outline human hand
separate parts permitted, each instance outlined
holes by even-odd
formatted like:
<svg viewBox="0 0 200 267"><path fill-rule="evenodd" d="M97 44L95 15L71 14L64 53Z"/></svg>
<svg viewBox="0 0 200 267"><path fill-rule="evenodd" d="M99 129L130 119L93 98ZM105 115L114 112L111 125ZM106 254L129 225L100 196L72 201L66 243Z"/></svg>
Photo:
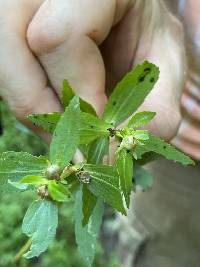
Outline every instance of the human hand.
<svg viewBox="0 0 200 267"><path fill-rule="evenodd" d="M0 54L0 80L2 97L8 101L11 108L17 117L26 123L25 116L31 113L41 113L61 110L59 99L60 87L63 79L68 79L72 86L80 96L94 105L100 115L106 102L106 93L105 88L109 90L134 65L147 59L159 66L161 71L160 78L155 87L141 108L159 113L150 128L155 133L169 140L175 133L180 121L179 103L185 72L185 58L182 37L182 30L180 25L165 8L162 1L154 1L150 2L135 0L131 1L125 0L96 1L92 0L78 1L55 0L49 1L34 0L30 2L20 0L12 1L0 0L2 25L0 32L1 43ZM36 55L37 59L33 56L32 52Z"/></svg>
<svg viewBox="0 0 200 267"><path fill-rule="evenodd" d="M185 5L180 5L181 9L180 11L184 25L186 35L187 47L187 51L189 64L188 69L188 77L185 89L182 97L182 101L183 119L180 126L177 137L172 140L173 144L174 144L186 153L190 155L194 158L198 160L200 159L200 142L199 144L200 136L200 76L200 20L199 16L200 8L200 2L193 0L189 0L185 2Z"/></svg>

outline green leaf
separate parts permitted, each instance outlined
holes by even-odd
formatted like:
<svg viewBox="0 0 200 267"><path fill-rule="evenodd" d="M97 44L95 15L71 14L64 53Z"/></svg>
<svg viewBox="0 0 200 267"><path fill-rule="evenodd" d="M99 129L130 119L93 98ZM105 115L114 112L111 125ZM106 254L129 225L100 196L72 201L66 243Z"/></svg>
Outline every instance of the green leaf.
<svg viewBox="0 0 200 267"><path fill-rule="evenodd" d="M9 151L11 152L4 152L0 154L0 186L6 184L9 179L11 182L15 182L19 181L22 177L29 175L43 175L46 170L48 166L47 158L42 156L38 157L29 154L25 152L15 152Z"/></svg>
<svg viewBox="0 0 200 267"><path fill-rule="evenodd" d="M152 151L165 157L166 159L181 163L184 165L193 165L195 164L193 160L189 157L185 155L185 154L178 150L173 146L167 143L163 140L155 136L149 134L149 139L146 141L144 141L144 145L138 145L135 150L135 152L139 159L140 158L141 158L144 153Z"/></svg>
<svg viewBox="0 0 200 267"><path fill-rule="evenodd" d="M41 176L29 175L24 177L19 181L22 184L40 185L44 185L48 184L49 181L45 178Z"/></svg>
<svg viewBox="0 0 200 267"><path fill-rule="evenodd" d="M143 153L142 158L138 159L137 162L139 165L145 165L153 161L163 158L164 157L154 152L148 152L144 154Z"/></svg>
<svg viewBox="0 0 200 267"><path fill-rule="evenodd" d="M108 154L109 146L109 138L105 137L101 137L103 138L100 138L89 145L88 158L88 163L95 164L99 164L103 161L103 157Z"/></svg>
<svg viewBox="0 0 200 267"><path fill-rule="evenodd" d="M83 144L87 144L93 141L99 137L105 136L109 137L109 133L108 129L112 127L112 125L103 121L103 120L92 115L87 113L82 113L81 116L80 136L80 143Z"/></svg>
<svg viewBox="0 0 200 267"><path fill-rule="evenodd" d="M149 132L146 130L138 130L134 131L132 135L133 135L133 137L139 140L148 140L149 138Z"/></svg>
<svg viewBox="0 0 200 267"><path fill-rule="evenodd" d="M53 164L56 164L63 168L68 165L68 164L74 155L77 148L79 144L79 138L80 118L80 114L79 99L76 95L71 101L69 105L61 117L56 127L50 147L50 159Z"/></svg>
<svg viewBox="0 0 200 267"><path fill-rule="evenodd" d="M61 116L61 113L55 112L51 113L41 114L32 114L27 116L27 117L33 124L42 128L46 131L52 134L53 134L54 131L59 120Z"/></svg>
<svg viewBox="0 0 200 267"><path fill-rule="evenodd" d="M63 87L61 101L65 109L69 104L69 103L75 95L75 94L73 90L69 84L70 83L66 80L64 80L63 83ZM90 104L84 100L80 98L80 107L81 111L92 114L96 116L97 116L96 113L95 109L93 108L91 104Z"/></svg>
<svg viewBox="0 0 200 267"><path fill-rule="evenodd" d="M62 93L61 98L61 102L64 108L66 108L69 104L71 100L72 100L75 95L75 94L70 85L68 81L66 80L63 81Z"/></svg>
<svg viewBox="0 0 200 267"><path fill-rule="evenodd" d="M123 198L120 189L119 181L119 177L117 171L113 166L103 165L93 165L88 164L84 165L84 171L86 171L90 176L91 180L88 189L94 194L98 197L99 197L104 201L123 214L127 214L126 213L123 203Z"/></svg>
<svg viewBox="0 0 200 267"><path fill-rule="evenodd" d="M104 205L101 199L97 199L96 205L89 220L89 222L84 228L82 225L84 218L82 207L83 207L82 196L82 191L79 191L76 196L75 207L75 212L76 218L75 227L76 241L78 245L78 249L85 263L86 267L90 267L93 261L96 249L97 238L102 220L104 209ZM89 144L88 159L88 163L98 164L102 162L104 155L108 154L109 138L102 137Z"/></svg>
<svg viewBox="0 0 200 267"><path fill-rule="evenodd" d="M130 202L130 197L132 188L133 170L133 161L131 153L125 149L123 149L119 151L117 155L117 168L119 175L120 179L120 183L125 199L127 207L129 208Z"/></svg>
<svg viewBox="0 0 200 267"><path fill-rule="evenodd" d="M153 184L153 177L147 170L142 167L138 165L136 165L135 168L134 175L134 179L136 186L139 186L144 190L152 186Z"/></svg>
<svg viewBox="0 0 200 267"><path fill-rule="evenodd" d="M128 123L128 127L131 128L140 128L146 125L147 124L155 117L156 113L155 112L151 112L145 111L143 112L139 112L134 115L133 116L129 121Z"/></svg>
<svg viewBox="0 0 200 267"><path fill-rule="evenodd" d="M15 188L19 190L23 190L23 191L28 189L28 185L22 184L18 182L13 182L9 180L8 179L8 184Z"/></svg>
<svg viewBox="0 0 200 267"><path fill-rule="evenodd" d="M49 245L53 240L55 236L58 223L58 210L57 206L53 203L47 200L43 199L44 200L38 200L32 203L28 209L24 218L22 226L22 232L28 236L32 238L32 243L30 249L24 256L27 258L37 257L48 248Z"/></svg>
<svg viewBox="0 0 200 267"><path fill-rule="evenodd" d="M48 184L48 191L51 197L54 201L63 202L69 202L72 198L72 196L70 192L67 188L67 187L61 184L56 182L55 180L50 180Z"/></svg>
<svg viewBox="0 0 200 267"><path fill-rule="evenodd" d="M119 125L122 122L135 112L138 108L143 102L145 98L150 92L158 79L159 71L158 67L151 63L146 61L142 64L137 66L124 77L120 83L119 82L110 97L104 111L103 118L106 121L111 123L115 126Z"/></svg>
<svg viewBox="0 0 200 267"><path fill-rule="evenodd" d="M87 185L84 184L82 187L82 206L83 218L82 222L83 228L88 223L90 216L91 216L94 209L96 205L97 200L96 196L89 191Z"/></svg>
<svg viewBox="0 0 200 267"><path fill-rule="evenodd" d="M92 105L85 101L86 100L80 99L80 107L81 111L82 111L89 114L96 116L97 116L96 112Z"/></svg>
<svg viewBox="0 0 200 267"><path fill-rule="evenodd" d="M101 225L104 208L102 201L98 200L96 205L90 218L88 223L84 228L82 225L83 216L82 209L82 190L80 190L76 193L75 204L75 230L76 242L78 246L78 250L81 256L86 267L91 267L94 259L96 248L97 238L99 231Z"/></svg>

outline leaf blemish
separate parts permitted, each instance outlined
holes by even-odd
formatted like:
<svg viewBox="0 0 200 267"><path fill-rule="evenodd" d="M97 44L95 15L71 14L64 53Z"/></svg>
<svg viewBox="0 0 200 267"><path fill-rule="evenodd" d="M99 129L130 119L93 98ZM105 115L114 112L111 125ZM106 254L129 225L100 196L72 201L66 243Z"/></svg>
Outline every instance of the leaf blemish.
<svg viewBox="0 0 200 267"><path fill-rule="evenodd" d="M152 84L155 80L153 76L150 80L150 81Z"/></svg>
<svg viewBox="0 0 200 267"><path fill-rule="evenodd" d="M112 104L113 104L114 107L116 104L117 104L115 100Z"/></svg>
<svg viewBox="0 0 200 267"><path fill-rule="evenodd" d="M152 70L150 69L152 68L148 67L143 70L146 72L150 72Z"/></svg>
<svg viewBox="0 0 200 267"><path fill-rule="evenodd" d="M140 77L139 78L140 83L141 82L144 81L145 77L145 75L144 75Z"/></svg>

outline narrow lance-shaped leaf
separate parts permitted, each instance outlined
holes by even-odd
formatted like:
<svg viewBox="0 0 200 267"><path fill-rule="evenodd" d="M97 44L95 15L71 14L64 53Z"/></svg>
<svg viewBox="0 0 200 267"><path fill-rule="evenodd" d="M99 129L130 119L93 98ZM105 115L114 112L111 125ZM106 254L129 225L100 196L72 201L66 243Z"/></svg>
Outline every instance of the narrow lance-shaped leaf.
<svg viewBox="0 0 200 267"><path fill-rule="evenodd" d="M104 209L104 204L102 200L98 198L96 205L92 211L90 208L90 216L89 221L87 225L83 227L82 223L84 218L83 217L83 212L84 206L82 194L81 190L76 194L75 207L75 232L76 240L78 247L80 253L86 266L87 267L91 267L95 254L96 248L97 238L102 220ZM109 139L102 137L89 144L88 159L88 163L98 164L102 163L103 157L108 153ZM93 195L91 192L90 198L93 199Z"/></svg>
<svg viewBox="0 0 200 267"><path fill-rule="evenodd" d="M129 208L130 202L130 197L132 189L132 187L133 181L132 183L133 175L133 161L132 157L131 152L126 150L127 149L123 149L119 151L117 155L117 168L119 175L120 179L120 183L123 194L124 195L127 207Z"/></svg>
<svg viewBox="0 0 200 267"><path fill-rule="evenodd" d="M112 127L112 125L103 121L103 120L92 115L87 113L81 113L81 117L80 136L80 143L83 144L87 144L93 141L99 137L106 136L104 137L108 137L109 136L109 132L108 129Z"/></svg>
<svg viewBox="0 0 200 267"><path fill-rule="evenodd" d="M0 186L5 184L9 180L12 182L16 182L20 180L23 177L29 175L42 175L46 170L48 166L47 158L42 156L38 157L29 154L25 152L13 152L9 151L11 152L4 152L0 154Z"/></svg>
<svg viewBox="0 0 200 267"><path fill-rule="evenodd" d="M143 112L139 112L134 115L133 116L129 121L128 123L128 127L131 128L140 128L146 125L147 124L155 117L156 113L155 112L151 112L145 111Z"/></svg>
<svg viewBox="0 0 200 267"><path fill-rule="evenodd" d="M52 134L53 134L54 131L59 120L61 116L61 113L55 112L51 113L41 114L32 114L26 117L33 123L33 124L40 127L46 131Z"/></svg>
<svg viewBox="0 0 200 267"><path fill-rule="evenodd" d="M97 199L95 195L90 192L86 184L85 183L82 187L82 204L83 202L82 207L83 216L82 223L83 227L86 226L93 211L96 205Z"/></svg>
<svg viewBox="0 0 200 267"><path fill-rule="evenodd" d="M124 77L120 83L118 83L112 94L110 96L103 115L103 119L108 122L113 123L114 127L118 125L134 113L143 102L146 97L150 92L158 79L159 71L158 67L151 63L146 61L142 64L137 66Z"/></svg>
<svg viewBox="0 0 200 267"><path fill-rule="evenodd" d="M103 158L104 155L108 153L108 147L109 139L107 138L101 138L89 145L88 162L91 163L97 164L101 162L102 162ZM93 211L97 201L97 197L90 191L88 189L87 185L84 185L83 188L83 197L82 208L84 217L82 223L83 221L83 226L86 225Z"/></svg>
<svg viewBox="0 0 200 267"><path fill-rule="evenodd" d="M66 80L64 80L63 83L62 89L61 102L64 108L66 108L69 104L71 100L72 100L75 95L74 91L72 89L68 81Z"/></svg>
<svg viewBox="0 0 200 267"><path fill-rule="evenodd" d="M68 201L72 200L72 196L70 192L67 188L67 187L61 184L56 182L55 180L50 180L48 184L48 190L49 194L54 201L61 202L70 202Z"/></svg>
<svg viewBox="0 0 200 267"><path fill-rule="evenodd" d="M58 165L62 168L66 166L70 161L74 155L79 143L79 138L80 118L80 114L79 99L76 95L66 109L58 123L54 132L53 138L50 147L50 159L53 164L57 164Z"/></svg>
<svg viewBox="0 0 200 267"><path fill-rule="evenodd" d="M34 185L44 185L48 184L49 181L45 177L33 175L29 175L24 177L19 181L21 184Z"/></svg>
<svg viewBox="0 0 200 267"><path fill-rule="evenodd" d="M109 153L109 138L107 137L102 137L100 138L89 145L88 158L88 163L94 164L98 164L102 163L103 159L103 157Z"/></svg>
<svg viewBox="0 0 200 267"><path fill-rule="evenodd" d="M169 160L172 160L183 164L184 165L194 165L194 161L189 157L185 155L185 154L178 150L173 146L167 143L163 140L155 136L149 134L149 139L144 142L144 145L138 145L135 150L135 152L138 158L140 159L144 153L152 151L163 156L164 157Z"/></svg>
<svg viewBox="0 0 200 267"><path fill-rule="evenodd" d="M66 80L64 80L63 83L62 95L61 100L62 103L64 108L66 108L69 104L72 99L75 95L75 94L68 81ZM81 111L92 114L96 116L96 112L92 105L87 102L81 98L80 99L80 107Z"/></svg>
<svg viewBox="0 0 200 267"><path fill-rule="evenodd" d="M32 239L32 243L30 249L24 256L27 258L37 257L48 248L49 245L53 240L55 236L58 223L58 209L56 205L52 202L47 200L37 200L31 204L27 211L23 221L22 228L22 232Z"/></svg>
<svg viewBox="0 0 200 267"><path fill-rule="evenodd" d="M83 216L82 209L82 190L79 190L76 195L75 202L75 231L76 241L78 246L78 250L81 256L86 267L91 267L94 259L96 248L97 238L102 220L103 210L104 212L104 207L103 203L99 200L98 200L96 205L87 225L84 228L82 225Z"/></svg>
<svg viewBox="0 0 200 267"><path fill-rule="evenodd" d="M134 175L134 181L137 187L138 186L139 186L144 190L152 186L153 184L153 177L147 170L142 167L138 165L135 166Z"/></svg>
<svg viewBox="0 0 200 267"><path fill-rule="evenodd" d="M149 139L149 132L146 130L135 130L132 134L133 137L139 140L140 140L144 141Z"/></svg>
<svg viewBox="0 0 200 267"><path fill-rule="evenodd" d="M127 214L126 213L123 203L123 198L120 189L119 181L119 177L117 171L114 167L106 165L93 165L87 164L85 165L84 166L84 171L86 171L89 175L91 179L89 186L89 190L98 197L99 197L104 201L123 214Z"/></svg>

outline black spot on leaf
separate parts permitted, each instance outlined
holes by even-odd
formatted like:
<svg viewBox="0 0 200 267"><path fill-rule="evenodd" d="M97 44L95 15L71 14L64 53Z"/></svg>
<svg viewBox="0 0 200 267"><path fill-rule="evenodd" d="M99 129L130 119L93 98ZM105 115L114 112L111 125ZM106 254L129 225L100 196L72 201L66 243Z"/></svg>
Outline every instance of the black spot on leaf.
<svg viewBox="0 0 200 267"><path fill-rule="evenodd" d="M152 84L155 80L153 76L150 80L150 81Z"/></svg>
<svg viewBox="0 0 200 267"><path fill-rule="evenodd" d="M144 71L149 73L151 70L151 69L152 68L148 67L144 69Z"/></svg>
<svg viewBox="0 0 200 267"><path fill-rule="evenodd" d="M140 82L144 81L145 77L145 75L144 75L140 77L139 78L139 82Z"/></svg>
<svg viewBox="0 0 200 267"><path fill-rule="evenodd" d="M112 104L113 104L114 107L116 104L117 104L115 100Z"/></svg>

